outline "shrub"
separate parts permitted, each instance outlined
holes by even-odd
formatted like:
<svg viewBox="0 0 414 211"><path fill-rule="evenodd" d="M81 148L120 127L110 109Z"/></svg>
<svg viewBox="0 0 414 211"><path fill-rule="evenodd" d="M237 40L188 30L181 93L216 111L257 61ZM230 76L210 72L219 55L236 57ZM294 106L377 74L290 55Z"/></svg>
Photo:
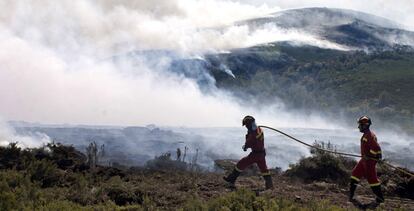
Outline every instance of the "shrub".
<svg viewBox="0 0 414 211"><path fill-rule="evenodd" d="M147 169L156 170L186 170L187 168L187 163L177 160L172 160L169 154L166 154L162 155L146 162L145 166Z"/></svg>
<svg viewBox="0 0 414 211"><path fill-rule="evenodd" d="M16 199L16 197L7 183L3 177L0 181L0 210L10 210L17 207L18 203Z"/></svg>
<svg viewBox="0 0 414 211"><path fill-rule="evenodd" d="M71 189L68 196L68 199L73 202L77 203L81 205L88 205L92 204L96 202L96 197L92 194L90 186L90 182L84 175L80 174L74 174L72 180L73 178L73 184L71 184Z"/></svg>
<svg viewBox="0 0 414 211"><path fill-rule="evenodd" d="M57 164L59 168L64 169L66 169L74 167L74 165L80 165L85 163L87 159L85 155L77 150L72 146L69 146L63 145L59 143L51 143L47 144L47 146L51 151L51 159Z"/></svg>
<svg viewBox="0 0 414 211"><path fill-rule="evenodd" d="M408 198L414 200L414 178L409 178L411 179L404 178L406 179L403 179L397 183L397 189L396 187L395 193L401 197Z"/></svg>
<svg viewBox="0 0 414 211"><path fill-rule="evenodd" d="M0 168L7 169L16 168L18 165L21 152L21 148L17 146L17 142L13 142L8 145L9 146L4 147L0 147Z"/></svg>
<svg viewBox="0 0 414 211"><path fill-rule="evenodd" d="M408 175L407 175L396 169L392 169L388 166L384 165L379 165L379 168L377 168L378 172L378 174L381 174L381 182L386 185L384 187L386 191L390 194L396 195L400 197L412 199L414 199L414 178L413 178ZM409 172L413 174L410 170L402 168L402 170Z"/></svg>
<svg viewBox="0 0 414 211"><path fill-rule="evenodd" d="M46 160L35 160L30 164L32 165L28 166L27 171L30 176L31 180L34 181L40 182L41 186L41 187L45 188L47 187L51 187L58 184L61 177L62 176L57 168L56 163L55 165L52 161Z"/></svg>
<svg viewBox="0 0 414 211"><path fill-rule="evenodd" d="M107 186L105 187L105 191L111 200L117 204L117 205L121 205L121 206L129 204L143 204L144 199L144 195L140 190L135 188L131 185L123 181L122 180L119 176L116 176L111 178L108 182Z"/></svg>
<svg viewBox="0 0 414 211"><path fill-rule="evenodd" d="M319 150L311 149L312 156L310 157L300 159L299 163L291 165L289 169L285 172L285 175L301 179L306 182L318 181L322 181L335 182L342 184L347 184L349 180L350 171L356 163L354 160L340 156L329 153ZM315 143L314 145L326 149L333 150L333 146L328 143L328 144Z"/></svg>
<svg viewBox="0 0 414 211"><path fill-rule="evenodd" d="M0 208L11 207L11 211L12 210L20 210L24 208L29 208L32 210L36 208L41 205L44 201L42 197L41 191L39 187L31 182L29 176L25 176L22 172L20 172L13 170L8 170L6 171L0 171L0 199ZM10 210L10 209L0 209L1 210Z"/></svg>

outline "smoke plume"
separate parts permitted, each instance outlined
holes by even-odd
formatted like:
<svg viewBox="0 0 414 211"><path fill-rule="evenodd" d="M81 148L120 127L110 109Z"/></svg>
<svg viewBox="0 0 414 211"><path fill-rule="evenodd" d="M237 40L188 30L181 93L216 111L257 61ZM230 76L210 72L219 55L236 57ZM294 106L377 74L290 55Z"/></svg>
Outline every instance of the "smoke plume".
<svg viewBox="0 0 414 211"><path fill-rule="evenodd" d="M11 127L6 123L0 119L0 146L6 146L10 143L17 143L17 146L25 148L29 147L29 148L42 146L40 145L44 144L49 143L51 142L50 138L46 134L39 132L28 133L27 135L23 135L19 134Z"/></svg>
<svg viewBox="0 0 414 211"><path fill-rule="evenodd" d="M220 91L207 95L203 93L195 82L180 75L168 73L165 69L173 58L164 55L156 58L158 62L154 65L148 63L145 51L151 50L173 51L183 57L189 57L204 52L225 50L231 48L247 46L272 41L270 37L265 35L271 30L282 37L295 36L307 42L315 43L315 38L304 39L300 33L278 31L274 28L250 32L243 26L232 27L223 31L213 29L233 22L277 11L277 7L262 6L258 7L231 1L194 1L184 0L148 2L144 1L61 1L57 2L31 1L2 1L0 16L0 62L2 66L0 70L0 113L6 120L22 120L36 122L55 123L130 125L144 125L148 124L198 126L227 126L238 124L241 117L246 114L269 116L266 112L261 112L238 105L230 94ZM132 58L124 55L135 51L145 52ZM274 102L280 109L284 103ZM122 58L114 63L113 56ZM310 117L318 122L324 122L318 118ZM294 121L295 117L288 119Z"/></svg>

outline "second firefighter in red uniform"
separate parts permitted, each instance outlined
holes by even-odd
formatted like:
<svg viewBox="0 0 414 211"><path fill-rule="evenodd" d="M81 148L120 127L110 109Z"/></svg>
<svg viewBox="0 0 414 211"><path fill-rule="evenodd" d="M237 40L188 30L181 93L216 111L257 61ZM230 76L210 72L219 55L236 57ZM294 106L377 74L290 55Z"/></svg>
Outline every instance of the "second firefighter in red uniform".
<svg viewBox="0 0 414 211"><path fill-rule="evenodd" d="M244 170L249 166L256 163L260 170L265 182L266 189L270 189L273 188L273 185L271 177L270 172L267 167L265 158L266 154L264 144L264 135L262 130L256 125L255 120L252 116L245 116L241 124L246 127L248 131L246 135L245 145L241 148L245 151L250 148L252 150L249 155L243 158L236 164L235 168L231 174L223 179L228 182L234 186L236 180L240 173Z"/></svg>
<svg viewBox="0 0 414 211"><path fill-rule="evenodd" d="M361 140L361 155L362 157L352 171L350 186L350 191L349 200L352 201L354 200L354 195L357 185L362 178L366 178L373 192L376 196L376 202L380 203L384 202L384 198L381 189L381 184L377 176L376 169L376 165L378 161L382 159L381 149L377 141L376 135L370 130L371 120L368 116L363 116L358 119L358 127L361 133L363 133Z"/></svg>

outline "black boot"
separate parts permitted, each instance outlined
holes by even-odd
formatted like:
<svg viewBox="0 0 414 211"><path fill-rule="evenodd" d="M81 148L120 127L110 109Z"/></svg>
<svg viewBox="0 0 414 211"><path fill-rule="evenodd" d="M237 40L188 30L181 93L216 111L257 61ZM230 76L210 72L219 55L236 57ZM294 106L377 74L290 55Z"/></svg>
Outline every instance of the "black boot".
<svg viewBox="0 0 414 211"><path fill-rule="evenodd" d="M271 175L267 175L263 176L263 177L265 181L265 185L266 189L273 189L273 184L272 180Z"/></svg>
<svg viewBox="0 0 414 211"><path fill-rule="evenodd" d="M350 183L349 196L349 201L352 202L355 200L354 197L355 191L357 187L358 182L352 179L351 179Z"/></svg>
<svg viewBox="0 0 414 211"><path fill-rule="evenodd" d="M223 179L231 185L234 186L237 178L240 174L240 172L235 169L226 177L223 177Z"/></svg>
<svg viewBox="0 0 414 211"><path fill-rule="evenodd" d="M376 196L376 202L379 203L383 203L385 200L381 189L381 185L376 185L378 186L372 186L371 188L373 192Z"/></svg>

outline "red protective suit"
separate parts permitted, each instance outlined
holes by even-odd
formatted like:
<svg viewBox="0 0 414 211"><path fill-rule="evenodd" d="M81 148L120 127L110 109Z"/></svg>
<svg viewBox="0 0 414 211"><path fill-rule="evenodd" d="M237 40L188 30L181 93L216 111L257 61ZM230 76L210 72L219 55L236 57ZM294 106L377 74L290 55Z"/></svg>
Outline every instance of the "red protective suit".
<svg viewBox="0 0 414 211"><path fill-rule="evenodd" d="M377 160L374 158L378 158L381 153L381 149L378 143L377 144L377 139L374 133L369 130L365 132L361 138L361 155L362 157L358 163L352 171L351 179L355 180L355 181L359 182L361 178L366 178L371 186L376 186L381 184L377 177L376 166Z"/></svg>
<svg viewBox="0 0 414 211"><path fill-rule="evenodd" d="M266 155L264 145L264 136L263 131L259 128L257 128L256 131L249 131L247 135L246 133L245 149L251 148L252 152L247 156L243 158L236 164L236 168L235 169L240 172L241 172L250 165L254 164L255 162L258 166L263 176L270 175L270 173L267 167L265 157Z"/></svg>

